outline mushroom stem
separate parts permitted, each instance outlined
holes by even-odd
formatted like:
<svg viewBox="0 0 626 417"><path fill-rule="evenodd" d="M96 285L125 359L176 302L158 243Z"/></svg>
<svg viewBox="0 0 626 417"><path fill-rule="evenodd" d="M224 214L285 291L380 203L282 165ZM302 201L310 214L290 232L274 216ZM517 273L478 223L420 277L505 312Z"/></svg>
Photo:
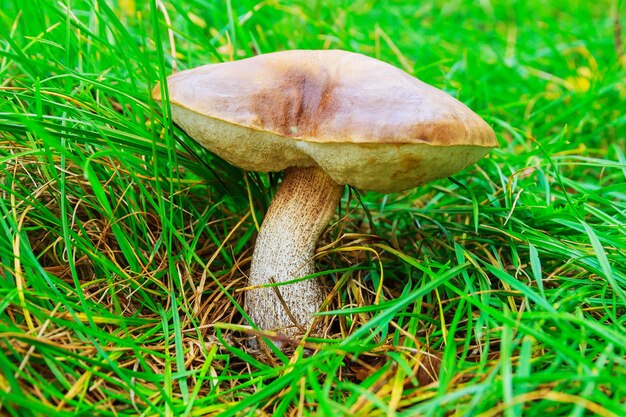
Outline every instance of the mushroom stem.
<svg viewBox="0 0 626 417"><path fill-rule="evenodd" d="M275 283L281 283L315 273L313 259L317 240L332 216L340 200L343 188L317 167L293 168L286 169L283 181L271 204L261 227L253 256L249 280L250 286L259 286ZM246 294L247 311L254 323L262 330L278 330L287 335L303 334L313 323L315 314L319 309L325 297L324 293L317 279L313 278L294 283L270 287L250 289Z"/></svg>

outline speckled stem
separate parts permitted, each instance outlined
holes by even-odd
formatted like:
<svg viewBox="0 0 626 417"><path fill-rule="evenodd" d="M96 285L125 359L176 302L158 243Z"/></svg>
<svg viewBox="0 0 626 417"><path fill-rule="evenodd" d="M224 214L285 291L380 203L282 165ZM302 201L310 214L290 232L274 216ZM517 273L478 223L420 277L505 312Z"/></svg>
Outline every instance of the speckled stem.
<svg viewBox="0 0 626 417"><path fill-rule="evenodd" d="M279 283L315 273L313 259L316 243L321 233L327 225L339 202L343 188L317 167L286 169L283 181L271 204L260 231L253 256L250 275L250 285L258 286L274 282ZM249 290L246 294L246 306L248 313L257 326L263 330L277 330L288 336L304 333L313 323L313 314L318 312L325 295L316 277L296 283Z"/></svg>

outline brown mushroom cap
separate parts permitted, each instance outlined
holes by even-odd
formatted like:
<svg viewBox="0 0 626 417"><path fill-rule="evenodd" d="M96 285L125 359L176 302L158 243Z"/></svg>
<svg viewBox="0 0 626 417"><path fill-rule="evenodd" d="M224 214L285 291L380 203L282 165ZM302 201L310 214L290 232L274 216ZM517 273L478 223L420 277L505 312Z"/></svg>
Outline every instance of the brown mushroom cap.
<svg viewBox="0 0 626 417"><path fill-rule="evenodd" d="M488 124L458 100L388 64L359 54L336 50L294 50L261 55L239 61L207 65L175 74L167 79L174 121L198 142L232 164L247 170L262 171L279 171L291 166L319 166L338 184L348 184L360 189L390 192L405 190L438 178L446 177L476 162L498 144L494 133ZM161 100L159 87L152 92L155 99Z"/></svg>

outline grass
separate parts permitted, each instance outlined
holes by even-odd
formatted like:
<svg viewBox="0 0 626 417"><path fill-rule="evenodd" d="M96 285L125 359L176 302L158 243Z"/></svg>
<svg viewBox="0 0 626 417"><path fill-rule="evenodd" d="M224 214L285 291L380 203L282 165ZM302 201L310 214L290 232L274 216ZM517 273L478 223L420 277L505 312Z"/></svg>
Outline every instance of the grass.
<svg viewBox="0 0 626 417"><path fill-rule="evenodd" d="M312 2L104 1L0 0L0 415L17 416L172 416L231 415L496 416L623 416L626 412L626 115L626 57L620 28L626 11L620 1L435 2L373 1ZM152 103L149 91L175 69L290 48L343 48L385 60L458 97L493 125L502 146L480 163L451 178L400 194L346 193L340 211L322 239L318 267L332 292L327 309L328 337L284 353L277 350L261 360L247 349L242 290L257 230L254 219L262 219L280 175L244 173L198 147L168 119L168 110ZM430 353L443 358L435 383L418 371Z"/></svg>

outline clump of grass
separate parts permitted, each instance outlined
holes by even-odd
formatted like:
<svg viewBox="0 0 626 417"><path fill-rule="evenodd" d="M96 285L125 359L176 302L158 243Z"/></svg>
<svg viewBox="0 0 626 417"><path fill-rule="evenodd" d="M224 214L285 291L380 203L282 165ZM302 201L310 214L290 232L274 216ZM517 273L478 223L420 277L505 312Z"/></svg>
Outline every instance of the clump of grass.
<svg viewBox="0 0 626 417"><path fill-rule="evenodd" d="M278 414L439 415L623 415L626 395L626 271L625 118L621 107L626 95L624 50L618 35L620 7L608 2L501 2L425 4L359 2L331 5L236 2L114 2L38 0L24 3L4 1L0 12L0 413L12 416ZM479 164L452 178L399 195L346 193L340 212L323 237L318 264L331 294L322 316L329 334L281 353L267 340L267 355L260 357L244 343L252 335L241 303L256 230L279 176L243 173L197 147L150 99L151 88L173 70L288 48L344 48L386 60L459 97L493 124L503 146Z"/></svg>

